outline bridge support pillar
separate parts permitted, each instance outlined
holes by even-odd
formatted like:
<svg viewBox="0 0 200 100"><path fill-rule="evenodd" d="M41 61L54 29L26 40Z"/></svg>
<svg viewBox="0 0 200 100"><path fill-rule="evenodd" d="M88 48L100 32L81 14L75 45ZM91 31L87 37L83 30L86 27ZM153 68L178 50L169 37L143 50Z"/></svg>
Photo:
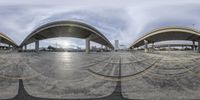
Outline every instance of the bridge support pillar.
<svg viewBox="0 0 200 100"><path fill-rule="evenodd" d="M86 53L90 53L90 38L86 38Z"/></svg>
<svg viewBox="0 0 200 100"><path fill-rule="evenodd" d="M172 46L168 45L168 51L171 51L171 47Z"/></svg>
<svg viewBox="0 0 200 100"><path fill-rule="evenodd" d="M198 53L200 53L200 40L198 40L198 45L197 50L198 48Z"/></svg>
<svg viewBox="0 0 200 100"><path fill-rule="evenodd" d="M155 50L155 46L153 42L152 44L152 52L156 51Z"/></svg>
<svg viewBox="0 0 200 100"><path fill-rule="evenodd" d="M148 51L148 41L144 40L144 52L147 53Z"/></svg>
<svg viewBox="0 0 200 100"><path fill-rule="evenodd" d="M9 43L8 47L9 51L11 49L11 45Z"/></svg>
<svg viewBox="0 0 200 100"><path fill-rule="evenodd" d="M200 53L200 40L198 40L198 53Z"/></svg>
<svg viewBox="0 0 200 100"><path fill-rule="evenodd" d="M192 41L193 43L192 48L194 52L195 50L195 41Z"/></svg>
<svg viewBox="0 0 200 100"><path fill-rule="evenodd" d="M24 45L24 49L26 52L27 48L27 45Z"/></svg>
<svg viewBox="0 0 200 100"><path fill-rule="evenodd" d="M35 51L38 52L39 52L39 41L38 39L35 43Z"/></svg>
<svg viewBox="0 0 200 100"><path fill-rule="evenodd" d="M105 46L105 49L106 51L109 50L107 46Z"/></svg>

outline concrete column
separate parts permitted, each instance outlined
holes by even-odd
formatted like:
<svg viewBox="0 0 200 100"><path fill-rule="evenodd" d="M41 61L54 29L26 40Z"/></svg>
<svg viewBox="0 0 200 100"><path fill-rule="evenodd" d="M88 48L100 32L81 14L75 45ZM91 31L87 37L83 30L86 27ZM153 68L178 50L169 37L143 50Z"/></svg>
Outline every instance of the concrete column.
<svg viewBox="0 0 200 100"><path fill-rule="evenodd" d="M9 43L8 47L9 51L11 49L11 45Z"/></svg>
<svg viewBox="0 0 200 100"><path fill-rule="evenodd" d="M195 51L197 51L197 46L195 46Z"/></svg>
<svg viewBox="0 0 200 100"><path fill-rule="evenodd" d="M152 44L152 52L154 52L155 48L155 46L153 42Z"/></svg>
<svg viewBox="0 0 200 100"><path fill-rule="evenodd" d="M198 53L200 53L200 40L198 40Z"/></svg>
<svg viewBox="0 0 200 100"><path fill-rule="evenodd" d="M170 52L171 48L170 45L168 45L168 49Z"/></svg>
<svg viewBox="0 0 200 100"><path fill-rule="evenodd" d="M182 50L184 50L184 46L182 44Z"/></svg>
<svg viewBox="0 0 200 100"><path fill-rule="evenodd" d="M147 53L148 51L148 41L144 40L144 52Z"/></svg>
<svg viewBox="0 0 200 100"><path fill-rule="evenodd" d="M27 45L24 45L25 48L24 48L26 52L27 49Z"/></svg>
<svg viewBox="0 0 200 100"><path fill-rule="evenodd" d="M90 38L86 38L86 53L89 53L90 51Z"/></svg>
<svg viewBox="0 0 200 100"><path fill-rule="evenodd" d="M39 52L39 41L38 39L35 43L35 51L38 52Z"/></svg>
<svg viewBox="0 0 200 100"><path fill-rule="evenodd" d="M109 47L105 46L105 50L108 50L108 48Z"/></svg>
<svg viewBox="0 0 200 100"><path fill-rule="evenodd" d="M193 42L193 46L192 47L193 51L195 51L195 41L191 41Z"/></svg>

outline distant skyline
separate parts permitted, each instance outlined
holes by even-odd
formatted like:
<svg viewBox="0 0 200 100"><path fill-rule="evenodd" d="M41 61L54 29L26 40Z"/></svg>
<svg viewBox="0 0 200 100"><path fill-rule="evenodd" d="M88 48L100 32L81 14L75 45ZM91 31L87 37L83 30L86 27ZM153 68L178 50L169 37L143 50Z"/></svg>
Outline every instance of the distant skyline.
<svg viewBox="0 0 200 100"><path fill-rule="evenodd" d="M200 26L200 17L200 0L169 0L165 1L161 0L107 0L102 2L102 0L39 0L0 0L0 31L10 37L18 44L20 44L26 36L27 36L36 28L46 23L54 21L63 20L74 20L81 21L88 24L93 26L105 35L111 42L114 46L114 40L119 40L121 44L129 46L133 41L145 33L157 28L169 26L177 26L194 28L199 30ZM52 39L45 40L41 42L41 46L45 46L52 45L56 43L63 46L78 45L83 48L85 43L82 39L64 38L56 38ZM93 43L92 45L98 45Z"/></svg>

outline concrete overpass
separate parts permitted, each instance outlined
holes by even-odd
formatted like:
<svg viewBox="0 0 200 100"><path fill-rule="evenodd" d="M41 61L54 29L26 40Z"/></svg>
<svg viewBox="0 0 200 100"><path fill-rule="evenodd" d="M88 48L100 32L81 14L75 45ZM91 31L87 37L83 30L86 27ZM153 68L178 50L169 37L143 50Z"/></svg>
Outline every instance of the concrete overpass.
<svg viewBox="0 0 200 100"><path fill-rule="evenodd" d="M0 33L0 43L8 44L10 49L12 45L12 47L17 47L17 44L10 38L4 34L2 33Z"/></svg>
<svg viewBox="0 0 200 100"><path fill-rule="evenodd" d="M173 40L185 40L192 41L193 47L194 50L195 48L195 42L198 42L198 52L200 52L200 32L196 30L190 28L174 27L167 27L165 28L157 29L146 34L140 38L135 41L130 47L131 48L136 48L144 45L144 48L145 52L148 52L148 44L150 43L154 44L156 42L166 41Z"/></svg>
<svg viewBox="0 0 200 100"><path fill-rule="evenodd" d="M155 48L166 47L192 47L192 49L194 45L196 49L197 46L198 48L198 45L188 44L159 44L154 46Z"/></svg>
<svg viewBox="0 0 200 100"><path fill-rule="evenodd" d="M31 43L35 42L35 49L37 53L39 50L39 41L42 40L50 38L59 37L73 37L77 38L86 39L86 52L89 53L90 49L90 41L92 41L103 45L111 49L114 49L113 45L110 42L103 34L93 27L87 24L81 22L73 21L58 21L54 22L48 23L44 25L43 25L36 29L28 35L25 39L21 44L20 47L23 47L24 45L25 50L27 49L27 45Z"/></svg>

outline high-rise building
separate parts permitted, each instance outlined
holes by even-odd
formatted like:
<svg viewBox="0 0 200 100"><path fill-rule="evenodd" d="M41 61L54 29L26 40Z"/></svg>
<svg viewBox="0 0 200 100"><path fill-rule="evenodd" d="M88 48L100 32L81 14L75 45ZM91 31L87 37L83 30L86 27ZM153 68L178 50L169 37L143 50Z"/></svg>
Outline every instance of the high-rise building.
<svg viewBox="0 0 200 100"><path fill-rule="evenodd" d="M119 48L119 40L115 40L115 50L118 50Z"/></svg>

